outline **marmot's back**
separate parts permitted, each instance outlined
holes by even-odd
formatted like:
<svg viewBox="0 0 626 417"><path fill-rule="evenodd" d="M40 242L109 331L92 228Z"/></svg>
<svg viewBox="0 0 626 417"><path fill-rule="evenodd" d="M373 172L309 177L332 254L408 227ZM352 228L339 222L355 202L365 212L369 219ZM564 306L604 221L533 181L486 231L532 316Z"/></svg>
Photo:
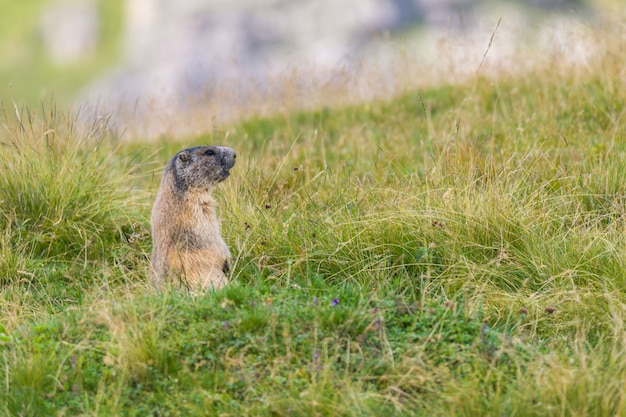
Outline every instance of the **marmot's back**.
<svg viewBox="0 0 626 417"><path fill-rule="evenodd" d="M151 277L153 282L160 287L167 283L176 286L182 286L194 291L220 287L226 284L229 270L230 253L220 234L220 224L215 211L215 202L210 195L214 186L229 177L229 170L235 165L236 153L228 147L210 146L189 148L178 152L167 164L152 211L152 225L153 247L151 262Z"/></svg>

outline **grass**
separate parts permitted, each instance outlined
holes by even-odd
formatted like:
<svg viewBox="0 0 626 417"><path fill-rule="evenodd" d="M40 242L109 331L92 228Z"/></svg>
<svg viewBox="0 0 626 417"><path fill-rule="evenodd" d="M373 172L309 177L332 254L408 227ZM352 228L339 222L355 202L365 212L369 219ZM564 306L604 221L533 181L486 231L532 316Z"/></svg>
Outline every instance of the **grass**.
<svg viewBox="0 0 626 417"><path fill-rule="evenodd" d="M252 119L181 142L119 143L98 125L85 132L51 106L35 111L9 106L2 110L0 190L0 414L20 416L64 415L177 416L235 415L300 416L456 415L581 416L626 415L622 382L626 376L624 194L626 177L625 100L618 61L611 55L583 71L541 71L499 80L478 78L465 85L437 87L408 93L391 101ZM147 281L150 207L166 160L181 147L208 143L230 145L240 157L231 177L217 190L224 236L234 255L233 283L224 289L193 298L178 293L154 294Z"/></svg>

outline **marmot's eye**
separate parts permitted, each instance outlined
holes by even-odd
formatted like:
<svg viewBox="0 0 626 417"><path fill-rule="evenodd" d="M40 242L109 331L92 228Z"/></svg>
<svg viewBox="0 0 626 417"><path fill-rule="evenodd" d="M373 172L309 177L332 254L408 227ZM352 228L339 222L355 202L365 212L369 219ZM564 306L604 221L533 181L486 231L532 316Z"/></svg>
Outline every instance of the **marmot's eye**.
<svg viewBox="0 0 626 417"><path fill-rule="evenodd" d="M212 156L216 154L215 153L214 151L215 150L209 149L207 150L206 150L204 154L208 156Z"/></svg>

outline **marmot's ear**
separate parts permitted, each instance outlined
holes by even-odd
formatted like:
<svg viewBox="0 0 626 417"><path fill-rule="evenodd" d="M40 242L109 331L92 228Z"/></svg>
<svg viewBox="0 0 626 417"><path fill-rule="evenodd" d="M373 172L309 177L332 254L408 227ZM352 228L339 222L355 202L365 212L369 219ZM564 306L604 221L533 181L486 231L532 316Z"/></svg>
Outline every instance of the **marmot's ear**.
<svg viewBox="0 0 626 417"><path fill-rule="evenodd" d="M189 161L190 159L190 155L185 151L183 151L179 153L178 157L181 162L185 163Z"/></svg>

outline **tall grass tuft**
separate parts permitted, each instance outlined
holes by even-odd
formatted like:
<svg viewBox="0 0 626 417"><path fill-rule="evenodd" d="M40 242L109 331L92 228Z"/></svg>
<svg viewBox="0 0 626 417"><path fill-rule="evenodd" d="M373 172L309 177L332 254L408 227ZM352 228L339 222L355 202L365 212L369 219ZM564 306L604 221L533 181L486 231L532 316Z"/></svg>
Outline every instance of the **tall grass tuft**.
<svg viewBox="0 0 626 417"><path fill-rule="evenodd" d="M67 260L87 260L107 254L112 243L119 241L121 227L129 222L128 209L130 204L128 187L129 179L122 160L115 155L115 148L106 130L106 124L90 126L86 132L79 128L73 119L50 108L35 112L29 109L0 107L0 116L3 129L0 133L0 228L13 231L8 243L13 246L28 246L34 256Z"/></svg>

